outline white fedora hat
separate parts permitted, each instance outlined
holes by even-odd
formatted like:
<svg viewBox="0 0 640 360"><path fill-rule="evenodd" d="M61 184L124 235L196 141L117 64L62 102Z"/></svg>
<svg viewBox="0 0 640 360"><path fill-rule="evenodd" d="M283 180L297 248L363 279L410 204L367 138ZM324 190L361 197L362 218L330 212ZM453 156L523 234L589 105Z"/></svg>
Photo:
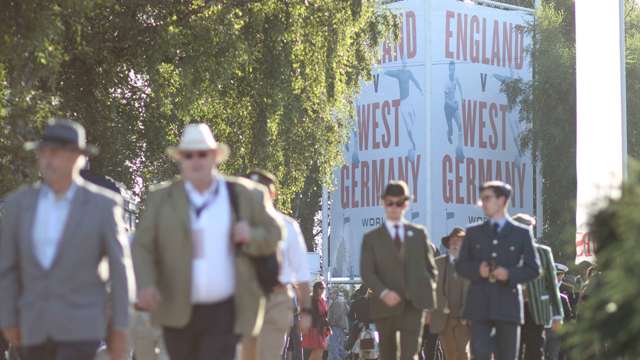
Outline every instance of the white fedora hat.
<svg viewBox="0 0 640 360"><path fill-rule="evenodd" d="M199 151L218 150L218 163L226 160L229 154L229 147L225 144L217 142L214 137L208 125L201 123L196 124L188 124L185 128L182 135L181 140L178 146L169 146L166 151L169 156L174 159L179 159L180 152L189 151Z"/></svg>

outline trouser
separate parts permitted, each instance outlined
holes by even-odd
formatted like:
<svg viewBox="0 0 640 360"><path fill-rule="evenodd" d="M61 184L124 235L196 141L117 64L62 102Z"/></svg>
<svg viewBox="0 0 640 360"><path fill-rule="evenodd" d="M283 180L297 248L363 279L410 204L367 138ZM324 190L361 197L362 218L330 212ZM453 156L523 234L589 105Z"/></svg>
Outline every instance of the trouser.
<svg viewBox="0 0 640 360"><path fill-rule="evenodd" d="M329 338L328 345L328 360L343 360L346 355L345 347L344 349L346 334L346 330L340 327L332 326L332 333Z"/></svg>
<svg viewBox="0 0 640 360"><path fill-rule="evenodd" d="M545 355L547 360L557 360L561 359L560 353L561 347L561 339L559 334L550 329L546 329Z"/></svg>
<svg viewBox="0 0 640 360"><path fill-rule="evenodd" d="M398 359L402 360L417 359L420 347L422 327L422 310L419 310L409 303L405 303L402 314L375 320L375 324L380 338L379 346L380 352L380 359L389 360ZM399 358L398 351L397 335L400 334Z"/></svg>
<svg viewBox="0 0 640 360"><path fill-rule="evenodd" d="M41 344L25 346L20 349L20 360L93 360L100 344L100 340L76 341L58 341L48 340Z"/></svg>
<svg viewBox="0 0 640 360"><path fill-rule="evenodd" d="M167 354L162 336L162 329L152 326L149 313L139 311L135 311L132 313L131 324L131 331L130 335L133 352L136 360L169 360L168 354Z"/></svg>
<svg viewBox="0 0 640 360"><path fill-rule="evenodd" d="M234 359L237 344L239 337L233 333L235 315L233 298L217 303L202 305L193 305L191 317L186 326L180 328L168 327L163 327L165 344L171 360L208 360L214 358L220 360L230 360Z"/></svg>
<svg viewBox="0 0 640 360"><path fill-rule="evenodd" d="M242 360L253 360L257 359L266 360L277 359L281 358L287 332L290 328L293 322L293 307L290 296L286 288L282 288L273 291L268 297L266 307L265 317L262 329L258 337L245 337L242 341Z"/></svg>
<svg viewBox="0 0 640 360"><path fill-rule="evenodd" d="M527 303L525 303L524 308L525 322L521 329L520 350L520 359L525 360L539 360L544 359L544 344L545 340L544 333L544 325L537 325L534 320Z"/></svg>
<svg viewBox="0 0 640 360"><path fill-rule="evenodd" d="M462 323L462 319L457 319L449 316L443 330L440 334L440 340L447 360L451 359L456 360L468 360L469 356L467 348L469 342L470 332L468 325Z"/></svg>
<svg viewBox="0 0 640 360"><path fill-rule="evenodd" d="M495 360L517 360L520 331L520 325L514 322L496 321L471 321L471 346L472 358L475 360L490 360L492 355L495 354Z"/></svg>

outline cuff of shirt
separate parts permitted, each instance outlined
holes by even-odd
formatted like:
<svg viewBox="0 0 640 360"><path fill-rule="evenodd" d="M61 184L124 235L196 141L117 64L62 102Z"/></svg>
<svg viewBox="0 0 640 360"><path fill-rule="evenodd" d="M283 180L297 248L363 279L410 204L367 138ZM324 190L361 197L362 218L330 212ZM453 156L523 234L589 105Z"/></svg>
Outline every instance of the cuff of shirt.
<svg viewBox="0 0 640 360"><path fill-rule="evenodd" d="M563 320L563 317L561 316L554 316L553 315L552 320L559 320L562 324Z"/></svg>
<svg viewBox="0 0 640 360"><path fill-rule="evenodd" d="M391 290L387 289L384 289L380 294L380 299L384 298L384 296Z"/></svg>

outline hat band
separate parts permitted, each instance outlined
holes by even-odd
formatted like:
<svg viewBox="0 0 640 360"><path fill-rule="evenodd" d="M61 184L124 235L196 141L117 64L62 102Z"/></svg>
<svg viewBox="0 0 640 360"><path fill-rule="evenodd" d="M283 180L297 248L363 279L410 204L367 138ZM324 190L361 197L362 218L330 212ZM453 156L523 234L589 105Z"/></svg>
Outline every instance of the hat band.
<svg viewBox="0 0 640 360"><path fill-rule="evenodd" d="M73 145L79 147L81 146L77 143L77 141L67 138L57 136L53 135L44 135L41 140L42 142L46 142L57 143L63 145Z"/></svg>

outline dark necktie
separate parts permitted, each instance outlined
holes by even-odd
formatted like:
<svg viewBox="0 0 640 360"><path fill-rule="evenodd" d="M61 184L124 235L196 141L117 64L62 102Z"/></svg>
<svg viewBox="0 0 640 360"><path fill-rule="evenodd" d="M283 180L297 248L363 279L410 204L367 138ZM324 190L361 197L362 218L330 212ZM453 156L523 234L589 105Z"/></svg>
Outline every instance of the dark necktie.
<svg viewBox="0 0 640 360"><path fill-rule="evenodd" d="M499 223L495 222L497 223L493 223L493 227L495 236L497 236L498 235L500 226Z"/></svg>
<svg viewBox="0 0 640 360"><path fill-rule="evenodd" d="M400 227L397 223L395 226L394 224L395 231L395 235L393 240L395 248L399 252L401 251L402 243L399 233L400 229Z"/></svg>

